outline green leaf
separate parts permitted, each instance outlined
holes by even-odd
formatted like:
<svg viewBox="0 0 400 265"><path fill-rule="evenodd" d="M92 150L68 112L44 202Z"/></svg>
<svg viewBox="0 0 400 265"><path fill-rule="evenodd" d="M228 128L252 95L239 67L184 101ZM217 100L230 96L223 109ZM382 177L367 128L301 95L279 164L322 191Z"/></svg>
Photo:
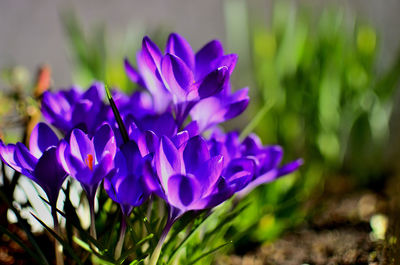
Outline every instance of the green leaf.
<svg viewBox="0 0 400 265"><path fill-rule="evenodd" d="M138 249L138 247L145 243L147 241L153 238L154 236L154 234L150 234L141 240L136 244L132 247L122 253L120 258L118 259L118 263L121 264L132 254ZM143 256L143 259L147 256L149 255L147 253L144 258Z"/></svg>
<svg viewBox="0 0 400 265"><path fill-rule="evenodd" d="M65 197L64 203L64 207L63 208L65 212L65 216L68 216L68 218L65 218L66 222L65 226L66 228L66 232L68 241L71 242L73 241L73 232L74 234L73 228L79 225L79 229L83 230L81 226L79 218L73 205L70 199L70 193L71 181L68 181L67 187L64 191Z"/></svg>
<svg viewBox="0 0 400 265"><path fill-rule="evenodd" d="M113 113L118 124L119 129L124 142L125 143L129 142L129 136L126 129L121 116L117 107L113 99L109 89L108 85L105 85L106 94L113 112Z"/></svg>
<svg viewBox="0 0 400 265"><path fill-rule="evenodd" d="M144 259L140 259L142 260L136 260L132 261L129 265L139 265L139 264L144 262Z"/></svg>
<svg viewBox="0 0 400 265"><path fill-rule="evenodd" d="M207 256L212 254L222 248L230 244L232 244L232 241L228 242L217 247L205 253L193 260L194 261L189 262L189 265L192 265L196 263Z"/></svg>
<svg viewBox="0 0 400 265"><path fill-rule="evenodd" d="M139 246L141 245L148 240L152 239L153 237L154 239L154 234L150 234L148 235L139 241L137 244Z"/></svg>
<svg viewBox="0 0 400 265"><path fill-rule="evenodd" d="M170 255L169 259L167 263L167 264L171 264L175 257L178 253L192 237L199 229L202 225L206 223L205 221L209 218L211 214L210 214L201 220L201 222L196 225L189 233L180 243L173 251ZM176 236L172 235L171 237L172 239L176 238ZM178 231L182 231L180 230L175 230Z"/></svg>
<svg viewBox="0 0 400 265"><path fill-rule="evenodd" d="M108 265L115 265L115 262L113 261L105 260L100 257L95 255L93 258L94 263L93 261L93 263L97 264Z"/></svg>
<svg viewBox="0 0 400 265"><path fill-rule="evenodd" d="M77 237L75 236L73 236L73 241L81 247L87 251L91 253L93 253L93 252L89 244L88 244Z"/></svg>
<svg viewBox="0 0 400 265"><path fill-rule="evenodd" d="M111 245L112 243L116 244L116 242L112 240L113 231L114 233L115 229L114 229L117 225L118 220L119 222L119 216L121 216L121 214L115 214L115 216L113 220L112 225L110 227L111 229L112 230L105 234L108 234L108 237L106 239L106 247L107 249L111 249ZM124 216L121 218L125 218Z"/></svg>
<svg viewBox="0 0 400 265"><path fill-rule="evenodd" d="M79 232L81 236L82 237L86 240L90 241L90 243L94 245L100 252L106 252L106 249L104 245L98 240L97 240L94 238L86 231L81 227L79 219L73 218L57 208L56 209L57 213L58 213L67 220L69 221L69 223L73 225ZM50 204L48 200L39 195L40 198L46 203L50 206Z"/></svg>
<svg viewBox="0 0 400 265"><path fill-rule="evenodd" d="M74 250L55 232L42 221L38 218L35 214L31 213L32 216L48 231L55 239L59 241L71 256L78 264L82 264L83 265L79 257L76 255Z"/></svg>

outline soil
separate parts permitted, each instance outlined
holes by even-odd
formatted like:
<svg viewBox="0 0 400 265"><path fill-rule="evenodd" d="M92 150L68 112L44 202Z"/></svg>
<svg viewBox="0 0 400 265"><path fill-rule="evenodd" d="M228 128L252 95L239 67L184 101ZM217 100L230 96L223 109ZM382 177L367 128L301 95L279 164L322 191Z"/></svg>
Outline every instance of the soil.
<svg viewBox="0 0 400 265"><path fill-rule="evenodd" d="M344 178L336 178L334 182L327 183L327 188L322 197L312 203L312 216L305 224L290 231L274 242L263 245L254 251L241 255L224 256L218 259L216 265L290 265L313 264L318 265L327 264L331 265L338 264L367 264L371 265L384 264L396 264L392 259L389 263L387 252L388 244L384 237L389 224L390 218L389 196L382 192L367 189L357 190Z"/></svg>
<svg viewBox="0 0 400 265"><path fill-rule="evenodd" d="M24 248L9 237L5 234L0 234L0 264L3 265L14 264L12 265L33 264L39 264L30 254L26 252ZM28 248L33 249L32 245L30 244L28 239L26 233L14 224L8 224L7 229L21 240ZM38 243L42 250L49 249L53 250L53 243L49 241L49 238L46 234L43 233L36 235L37 244ZM52 254L52 250L50 253Z"/></svg>

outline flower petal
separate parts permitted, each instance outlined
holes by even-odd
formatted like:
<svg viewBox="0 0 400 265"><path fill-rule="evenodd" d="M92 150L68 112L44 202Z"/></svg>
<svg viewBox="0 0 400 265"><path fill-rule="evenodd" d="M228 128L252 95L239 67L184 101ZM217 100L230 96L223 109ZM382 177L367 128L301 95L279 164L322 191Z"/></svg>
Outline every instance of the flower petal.
<svg viewBox="0 0 400 265"><path fill-rule="evenodd" d="M108 124L104 124L97 130L93 138L93 143L95 150L96 157L97 161L101 161L103 156L110 153L111 157L115 157L116 149L116 141L114 135L114 134L111 128Z"/></svg>
<svg viewBox="0 0 400 265"><path fill-rule="evenodd" d="M136 124L142 132L148 130L152 131L158 136L167 135L165 136L171 137L176 134L177 130L177 126L174 118L171 113L167 112L164 113L160 115L147 115L140 119L136 119Z"/></svg>
<svg viewBox="0 0 400 265"><path fill-rule="evenodd" d="M167 108L170 103L171 99L171 95L165 87L161 79L159 70L161 58L161 51L159 59L157 66L153 59L150 55L148 51L143 49L137 54L137 59L138 67L142 76L145 86L152 95L153 97L155 111L158 113L164 112Z"/></svg>
<svg viewBox="0 0 400 265"><path fill-rule="evenodd" d="M263 173L278 167L278 166L281 162L283 157L283 151L282 147L275 145L277 146L269 146L265 148L256 155L259 161L260 165L260 173Z"/></svg>
<svg viewBox="0 0 400 265"><path fill-rule="evenodd" d="M30 138L29 145L30 152L37 158L39 158L46 149L51 146L57 146L57 145L59 141L57 136L53 131L47 124L41 122L36 125L32 131Z"/></svg>
<svg viewBox="0 0 400 265"><path fill-rule="evenodd" d="M200 168L203 166L204 162L210 159L210 154L207 145L206 141L200 136L196 136L188 140L185 148L183 152L183 159L185 164L186 172L194 174L193 173L195 172Z"/></svg>
<svg viewBox="0 0 400 265"><path fill-rule="evenodd" d="M262 149L262 143L260 139L256 134L252 133L249 135L243 140L242 145L242 149L243 155L255 155L259 153L260 149Z"/></svg>
<svg viewBox="0 0 400 265"><path fill-rule="evenodd" d="M118 150L114 158L115 169L116 168L118 169L117 174L120 175L124 176L128 174L128 164L126 159L122 151Z"/></svg>
<svg viewBox="0 0 400 265"><path fill-rule="evenodd" d="M229 79L228 68L226 67L221 67L209 73L202 81L198 89L198 94L200 98L204 98L212 96L221 91L224 86Z"/></svg>
<svg viewBox="0 0 400 265"><path fill-rule="evenodd" d="M229 54L220 57L214 61L212 65L214 70L215 69L222 67L227 67L228 69L229 75L231 75L233 71L237 61L238 57L236 54Z"/></svg>
<svg viewBox="0 0 400 265"><path fill-rule="evenodd" d="M60 163L64 169L68 174L71 174L66 158L67 157L70 155L69 150L69 146L67 142L63 139L62 139L59 144L57 150L57 158Z"/></svg>
<svg viewBox="0 0 400 265"><path fill-rule="evenodd" d="M148 66L152 68L154 67L158 68L160 64L162 56L162 54L160 50L154 42L147 36L146 35L143 39L142 44L142 50L144 54L147 61Z"/></svg>
<svg viewBox="0 0 400 265"><path fill-rule="evenodd" d="M280 168L279 168L278 172L278 176L281 176L289 174L296 170L302 165L303 165L303 161L302 159L298 159L296 160L291 162L287 164L286 164Z"/></svg>
<svg viewBox="0 0 400 265"><path fill-rule="evenodd" d="M199 127L199 126L196 120L192 121L188 124L185 126L184 130L188 131L189 135L189 137L193 137L200 134Z"/></svg>
<svg viewBox="0 0 400 265"><path fill-rule="evenodd" d="M200 101L194 106L190 112L190 114L193 120L197 121L200 133L213 125L220 122L224 120L225 111L220 100L216 97L208 97Z"/></svg>
<svg viewBox="0 0 400 265"><path fill-rule="evenodd" d="M1 160L9 166L15 169L16 171L20 172L23 170L22 169L17 158L15 153L16 147L16 145L15 144L11 144L5 145L0 139L0 156Z"/></svg>
<svg viewBox="0 0 400 265"><path fill-rule="evenodd" d="M174 136L172 137L172 141L176 147L178 149L189 140L189 132L185 130L178 133Z"/></svg>
<svg viewBox="0 0 400 265"><path fill-rule="evenodd" d="M243 188L238 190L239 191L238 194L241 198L242 197L246 195L254 189L260 185L270 182L274 180L278 177L278 171L277 169L273 169L260 176L259 176L248 184L248 185Z"/></svg>
<svg viewBox="0 0 400 265"><path fill-rule="evenodd" d="M184 62L183 60L171 54L168 54L163 57L161 65L163 79L166 87L172 94L173 98L176 102L185 101L190 90L190 89L194 82L193 73Z"/></svg>
<svg viewBox="0 0 400 265"><path fill-rule="evenodd" d="M148 156L143 159L145 159L143 167L143 182L144 184L150 192L154 193L161 198L165 200L166 200L166 196L162 189L161 185L157 176L156 172L155 172L151 162L151 158L152 157Z"/></svg>
<svg viewBox="0 0 400 265"><path fill-rule="evenodd" d="M34 175L36 178L36 180L46 193L49 199L50 203L55 203L57 199L60 189L67 175L63 168L58 161L57 156L57 152L56 147L51 147L46 150L38 161L35 167L34 171Z"/></svg>
<svg viewBox="0 0 400 265"><path fill-rule="evenodd" d="M67 132L71 127L70 123L71 115L71 102L68 101L67 98L68 93L62 93L63 91L57 93L53 93L49 91L45 91L42 98L41 110L43 117L50 123L64 132ZM75 99L70 100L76 100Z"/></svg>
<svg viewBox="0 0 400 265"><path fill-rule="evenodd" d="M92 142L89 138L84 132L79 129L74 129L71 134L70 139L70 154L79 160L84 164L87 158L89 154L90 155L94 156L95 152L94 147Z"/></svg>
<svg viewBox="0 0 400 265"><path fill-rule="evenodd" d="M121 204L127 204L134 207L141 205L148 197L149 194L147 190L144 186L134 174L128 174L130 175L118 177L115 182L114 186L116 194L117 202Z"/></svg>
<svg viewBox="0 0 400 265"><path fill-rule="evenodd" d="M35 167L37 162L38 162L38 158L37 158L30 153L26 146L19 142L16 145L16 157L18 161L18 164L23 168L29 171L33 171Z"/></svg>
<svg viewBox="0 0 400 265"><path fill-rule="evenodd" d="M78 170L72 175L71 176L77 180L81 185L85 187L85 191L87 192L90 191L90 187L92 186L92 182L91 182L93 175L93 171L91 170L87 167L83 167ZM71 159L76 159L72 157Z"/></svg>
<svg viewBox="0 0 400 265"><path fill-rule="evenodd" d="M82 100L74 105L71 111L72 112L71 119L71 126L80 128L83 130L88 131L89 128L88 123L92 123L94 119L92 118L90 122L88 119L88 114L97 115L97 113L91 113L92 108L94 103L91 101L87 99L83 100Z"/></svg>
<svg viewBox="0 0 400 265"><path fill-rule="evenodd" d="M95 82L82 94L81 99L84 100L88 100L92 102L97 105L100 103L105 96L105 92L104 85L100 82Z"/></svg>
<svg viewBox="0 0 400 265"><path fill-rule="evenodd" d="M236 178L237 178L237 173L240 172L245 172L250 174L253 176L255 172L255 163L253 159L249 158L237 158L232 160L226 168L224 174L225 177L228 182L228 183Z"/></svg>
<svg viewBox="0 0 400 265"><path fill-rule="evenodd" d="M151 131L147 130L144 133L140 134L140 135L137 142L140 153L143 157L149 154L150 153L154 153L158 147L159 139L155 133Z"/></svg>
<svg viewBox="0 0 400 265"><path fill-rule="evenodd" d="M90 186L96 185L111 171L114 165L113 160L113 155L109 154L107 154L103 156L101 161L96 165L92 172L92 175L88 183Z"/></svg>
<svg viewBox="0 0 400 265"><path fill-rule="evenodd" d="M239 156L240 150L239 146L240 146L239 134L237 131L233 131L226 134L225 145L227 149L228 155L229 153L230 158L234 158L238 156Z"/></svg>
<svg viewBox="0 0 400 265"><path fill-rule="evenodd" d="M144 83L143 82L142 78L140 75L133 66L132 66L127 58L125 58L124 61L124 65L125 71L127 74L127 75L131 81L143 87L145 87Z"/></svg>
<svg viewBox="0 0 400 265"><path fill-rule="evenodd" d="M182 165L182 159L180 154L175 146L172 142L168 137L163 136L160 141L159 147L155 155L155 162L157 173L164 188L168 194L168 179L172 176L176 174L181 174L185 172L184 165Z"/></svg>
<svg viewBox="0 0 400 265"><path fill-rule="evenodd" d="M248 92L248 88L244 88L238 91L237 91L233 94L232 95L230 99L230 104L226 107L226 111L224 117L225 121L226 120L234 118L239 115L247 108L249 101Z"/></svg>
<svg viewBox="0 0 400 265"><path fill-rule="evenodd" d="M221 175L223 169L224 163L224 158L221 154L217 156L213 157L204 163L203 164L201 168L198 168L197 173L196 171L195 176L199 183L201 183L203 188L202 191L202 197L207 196L213 192L214 187Z"/></svg>
<svg viewBox="0 0 400 265"><path fill-rule="evenodd" d="M221 56L223 56L223 48L221 42L217 40L214 40L208 43L197 52L195 56L195 64L196 80L198 80L210 72L207 71L209 71L210 63L216 59Z"/></svg>
<svg viewBox="0 0 400 265"><path fill-rule="evenodd" d="M229 198L234 194L234 190L227 184L224 178L220 177L217 183L212 187L212 191L211 194L193 203L192 202L191 209L194 210L200 210L214 207L220 204Z"/></svg>
<svg viewBox="0 0 400 265"><path fill-rule="evenodd" d="M137 145L134 141L130 141L128 142L123 144L120 148L120 150L124 157L126 161L126 168L127 172L124 173L124 175L135 174L140 175L142 174L141 170L142 164L142 157L140 153L139 149Z"/></svg>
<svg viewBox="0 0 400 265"><path fill-rule="evenodd" d="M60 162L63 167L66 168L66 171L69 174L73 177L79 180L77 176L81 171L90 170L87 164L79 158L71 154L70 148L67 148L64 155L65 157L65 164L64 166L64 162Z"/></svg>
<svg viewBox="0 0 400 265"><path fill-rule="evenodd" d="M199 199L200 193L199 185L198 184L193 177L177 174L168 179L168 190L167 194L169 203L178 208L183 210L190 209L190 204Z"/></svg>
<svg viewBox="0 0 400 265"><path fill-rule="evenodd" d="M194 69L194 54L192 49L188 42L181 36L180 35L176 33L172 33L169 37L166 46L166 51L164 52L172 54L178 57L183 60L190 69Z"/></svg>

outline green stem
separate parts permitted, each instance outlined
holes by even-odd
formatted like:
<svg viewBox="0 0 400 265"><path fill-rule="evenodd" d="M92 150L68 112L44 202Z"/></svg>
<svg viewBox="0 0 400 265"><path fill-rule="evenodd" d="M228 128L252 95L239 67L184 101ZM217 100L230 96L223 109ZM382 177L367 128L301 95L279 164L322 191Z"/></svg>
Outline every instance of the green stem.
<svg viewBox="0 0 400 265"><path fill-rule="evenodd" d="M270 102L272 101L267 101L263 106L257 113L256 115L244 129L240 135L241 140L242 139L246 137L251 131L253 131L256 126L257 126L264 116L270 109L273 105L274 104Z"/></svg>
<svg viewBox="0 0 400 265"><path fill-rule="evenodd" d="M118 242L115 249L115 253L114 255L115 259L119 259L121 255L123 245L126 231L127 226L126 223L125 218L127 218L127 217L123 215L122 217L121 226L120 234Z"/></svg>
<svg viewBox="0 0 400 265"><path fill-rule="evenodd" d="M64 264L63 253L63 249L61 244L56 238L54 242L55 246L55 250L56 264L58 265L62 265ZM52 206L51 209L53 219L54 229L56 233L60 236L61 236L61 231L57 216L57 213L56 206Z"/></svg>
<svg viewBox="0 0 400 265"><path fill-rule="evenodd" d="M167 235L171 228L174 222L173 220L168 220L166 225L161 235L156 247L153 252L150 259L149 264L150 265L156 265L158 261L161 251L163 244L167 236Z"/></svg>
<svg viewBox="0 0 400 265"><path fill-rule="evenodd" d="M91 224L90 225L90 235L95 239L97 239L96 227L95 226L95 220L94 203L94 198L89 198L88 196L89 201L90 213Z"/></svg>

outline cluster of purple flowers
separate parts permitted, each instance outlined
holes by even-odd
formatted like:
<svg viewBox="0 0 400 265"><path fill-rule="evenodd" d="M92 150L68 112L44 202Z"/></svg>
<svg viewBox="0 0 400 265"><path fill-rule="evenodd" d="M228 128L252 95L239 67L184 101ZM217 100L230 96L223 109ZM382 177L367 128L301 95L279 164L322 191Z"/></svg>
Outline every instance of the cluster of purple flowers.
<svg viewBox="0 0 400 265"><path fill-rule="evenodd" d="M43 188L51 204L55 205L61 186L69 175L80 182L89 199L93 203L96 191L102 180L109 197L119 204L124 214L129 215L133 208L143 204L152 193L163 199L169 207L170 220L175 220L187 211L207 209L217 206L236 193L245 194L255 187L296 170L302 164L300 159L280 167L283 151L279 146L263 146L257 136L251 135L241 141L237 132L223 133L218 124L237 116L245 110L249 101L247 88L232 92L229 80L237 60L236 54L225 54L219 41L211 41L195 54L187 41L177 34L169 35L164 54L147 36L143 40L142 48L137 55L137 70L125 59L126 72L130 79L142 88L130 96L117 91L111 93L121 116L129 139L122 137L120 132L121 128L106 100L105 90L101 83L94 83L85 93L74 87L67 91L45 92L42 101L42 112L45 120L60 131L64 137L61 141L46 123L39 123L32 132L28 148L21 143L5 145L0 141L0 157L6 164L30 178Z"/></svg>

